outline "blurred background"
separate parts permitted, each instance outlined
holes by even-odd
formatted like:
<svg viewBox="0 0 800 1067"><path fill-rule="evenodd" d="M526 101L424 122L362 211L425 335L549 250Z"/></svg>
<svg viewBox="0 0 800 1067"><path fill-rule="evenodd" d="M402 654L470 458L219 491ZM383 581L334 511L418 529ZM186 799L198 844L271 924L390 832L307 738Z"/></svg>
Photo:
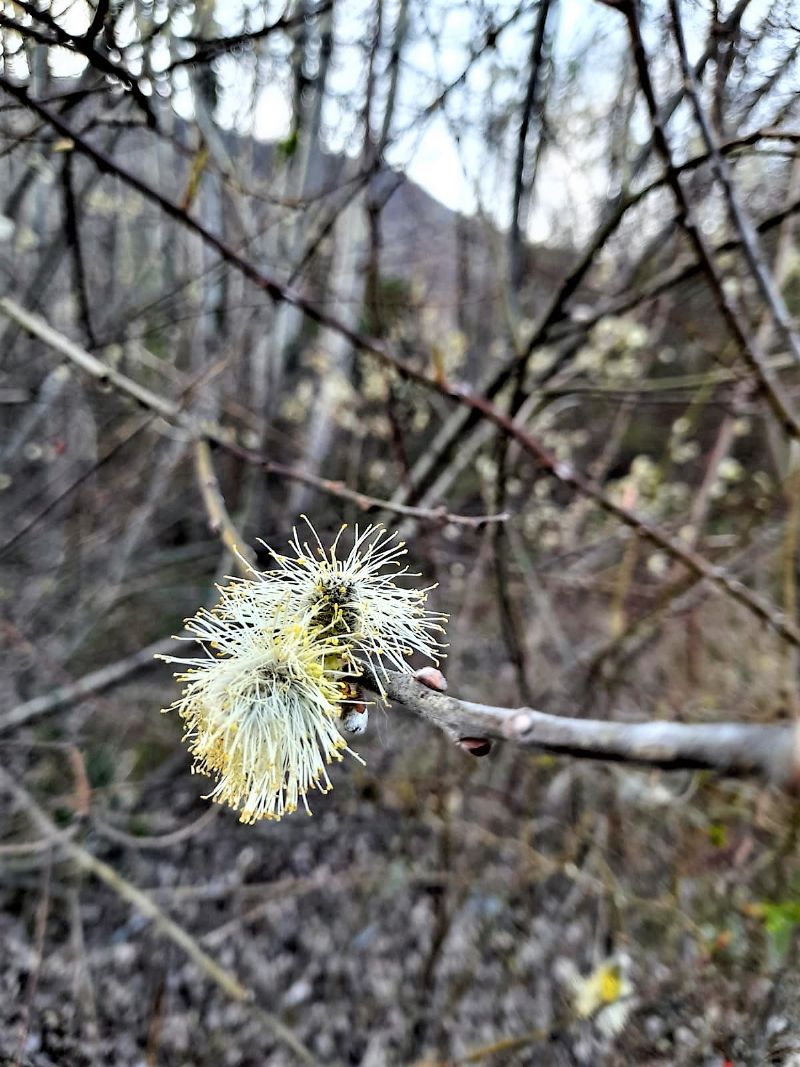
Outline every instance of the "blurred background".
<svg viewBox="0 0 800 1067"><path fill-rule="evenodd" d="M797 715L797 647L598 505L546 472L490 423L364 349L372 337L432 383L461 383L489 397L557 457L623 505L763 596L780 619L796 619L800 494L797 443L763 397L764 376L717 310L727 300L789 410L800 398L792 320L800 297L795 215L800 205L800 12L792 0L613 5L585 0L197 0L0 3L0 788L0 1054L15 1065L552 1064L789 1064L792 1024L799 1024L800 882L797 805L761 784L687 772L665 775L502 748L477 761L400 707L373 708L369 732L353 743L367 764L337 764L331 794L312 797L314 813L248 827L202 798L209 783L192 775L177 716L158 714L178 694L168 666L153 661L232 569L235 528L266 568L259 537L281 550L302 513L329 540L342 523L379 521L402 532L435 609L450 613L446 673L454 696L598 718L777 723ZM686 203L679 206L652 132L635 29ZM704 120L732 185L720 183L697 117ZM704 265L687 221L712 253Z"/></svg>

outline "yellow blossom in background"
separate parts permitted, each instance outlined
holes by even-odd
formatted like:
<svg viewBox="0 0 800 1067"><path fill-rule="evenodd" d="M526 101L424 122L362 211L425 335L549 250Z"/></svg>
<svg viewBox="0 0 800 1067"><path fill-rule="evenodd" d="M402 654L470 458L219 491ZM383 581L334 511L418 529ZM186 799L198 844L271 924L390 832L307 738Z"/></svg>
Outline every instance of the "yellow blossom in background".
<svg viewBox="0 0 800 1067"><path fill-rule="evenodd" d="M608 1036L613 1036L624 1028L633 1005L633 989L620 959L610 958L602 963L587 977L576 976L572 981L572 997L575 1014L579 1019L592 1019L600 1030Z"/></svg>

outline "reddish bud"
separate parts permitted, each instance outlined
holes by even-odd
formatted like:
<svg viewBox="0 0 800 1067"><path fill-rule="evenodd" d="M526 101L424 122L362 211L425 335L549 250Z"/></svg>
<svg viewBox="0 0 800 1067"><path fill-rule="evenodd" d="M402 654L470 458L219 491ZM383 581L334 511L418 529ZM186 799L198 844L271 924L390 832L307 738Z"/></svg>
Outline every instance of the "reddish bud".
<svg viewBox="0 0 800 1067"><path fill-rule="evenodd" d="M415 679L430 689L441 692L447 691L447 682L445 676L439 669L428 666L416 671L414 675Z"/></svg>
<svg viewBox="0 0 800 1067"><path fill-rule="evenodd" d="M474 757L479 758L488 755L492 747L492 741L488 738L464 737L458 739L457 743L460 748Z"/></svg>

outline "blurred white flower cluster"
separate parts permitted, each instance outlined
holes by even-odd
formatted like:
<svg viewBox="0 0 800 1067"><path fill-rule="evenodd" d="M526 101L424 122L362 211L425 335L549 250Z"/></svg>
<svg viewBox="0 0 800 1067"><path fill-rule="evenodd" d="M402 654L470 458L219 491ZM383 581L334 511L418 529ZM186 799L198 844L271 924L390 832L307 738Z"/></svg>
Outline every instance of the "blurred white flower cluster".
<svg viewBox="0 0 800 1067"><path fill-rule="evenodd" d="M229 580L213 609L202 609L185 624L203 652L194 658L159 657L182 666L176 678L185 685L181 696L168 710L177 710L185 724L185 740L194 759L193 769L216 780L210 797L239 811L241 822L280 818L302 804L310 815L307 794L312 788L325 792L332 787L326 767L350 750L337 727L343 708L359 701L353 682L367 665L380 687L387 668L409 670L408 659L414 650L437 662L445 616L425 609L428 590L399 585L396 580L414 577L401 563L405 545L379 527L355 528L353 546L341 559L337 553L346 529L343 525L331 547L325 549L310 522L311 543L301 542L296 529L290 544L292 555L282 555L265 546L277 566L264 573L248 566L251 577Z"/></svg>

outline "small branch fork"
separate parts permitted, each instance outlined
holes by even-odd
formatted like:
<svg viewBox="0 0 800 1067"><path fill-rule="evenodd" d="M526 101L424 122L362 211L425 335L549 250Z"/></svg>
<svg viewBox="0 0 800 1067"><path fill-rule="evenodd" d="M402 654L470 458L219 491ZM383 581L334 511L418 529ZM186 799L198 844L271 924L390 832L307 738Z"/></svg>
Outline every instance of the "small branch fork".
<svg viewBox="0 0 800 1067"><path fill-rule="evenodd" d="M800 793L800 723L785 726L732 723L692 724L665 721L619 722L552 715L530 708L504 708L461 700L436 689L420 678L397 672L380 673L383 688L389 697L453 737L493 738L546 753L667 770L710 770L725 777L757 776L789 792ZM366 670L362 681L367 688L378 691L378 680Z"/></svg>

